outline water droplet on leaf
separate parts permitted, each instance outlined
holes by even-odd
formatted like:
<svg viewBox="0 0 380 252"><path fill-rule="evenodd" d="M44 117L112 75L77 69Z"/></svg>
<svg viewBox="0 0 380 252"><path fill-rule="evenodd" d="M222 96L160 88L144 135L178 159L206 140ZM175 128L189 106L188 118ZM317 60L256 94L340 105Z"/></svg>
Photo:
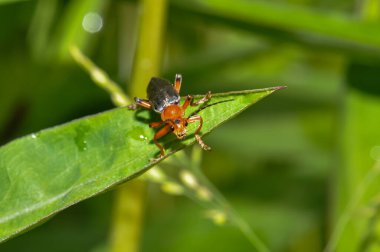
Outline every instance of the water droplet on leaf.
<svg viewBox="0 0 380 252"><path fill-rule="evenodd" d="M130 137L136 140L143 141L147 141L148 139L144 134L144 129L140 127L134 127L131 131L130 133Z"/></svg>
<svg viewBox="0 0 380 252"><path fill-rule="evenodd" d="M87 149L87 145L86 136L89 130L89 126L82 124L84 125L80 125L75 129L76 131L76 136L74 139L76 145L80 151L86 151Z"/></svg>

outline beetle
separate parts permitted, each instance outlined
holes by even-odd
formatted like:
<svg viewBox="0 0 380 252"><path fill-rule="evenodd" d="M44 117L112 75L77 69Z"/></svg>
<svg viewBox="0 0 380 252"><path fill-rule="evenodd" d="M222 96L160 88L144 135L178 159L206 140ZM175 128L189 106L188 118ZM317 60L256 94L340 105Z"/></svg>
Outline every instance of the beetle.
<svg viewBox="0 0 380 252"><path fill-rule="evenodd" d="M198 122L200 123L194 134L197 141L204 150L210 150L211 148L203 142L199 134L203 124L203 120L201 116L196 114L190 115L189 117L185 117L185 112L189 105L192 106L197 106L211 99L211 93L210 91L202 98L198 101L194 103L194 97L188 94L182 106L180 103L180 92L182 81L182 74L176 74L174 84L172 84L167 80L155 77L152 77L147 88L147 95L148 99L143 99L136 97L134 98L135 102L127 107L134 110L140 107L152 110L160 114L161 118L161 121L149 123L149 127L154 128L163 127L157 131L153 139L153 141L160 151L160 154L158 158L162 158L165 154L164 147L157 141L172 131L178 139L183 140L187 133L187 127L189 123Z"/></svg>

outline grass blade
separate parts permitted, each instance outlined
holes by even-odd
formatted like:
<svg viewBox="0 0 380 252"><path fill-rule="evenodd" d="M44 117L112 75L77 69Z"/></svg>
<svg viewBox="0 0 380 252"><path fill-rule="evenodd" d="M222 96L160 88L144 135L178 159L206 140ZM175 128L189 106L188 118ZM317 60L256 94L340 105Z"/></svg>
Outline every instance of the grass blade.
<svg viewBox="0 0 380 252"><path fill-rule="evenodd" d="M268 1L252 0L254 1L238 0L234 1L222 0L195 0L187 1L173 0L172 5L182 12L181 15L188 13L209 21L208 23L215 22L230 25L235 28L243 29L260 33L273 38L297 42L308 45L325 47L330 49L343 50L348 53L354 51L377 57L380 55L380 33L377 32L380 27L379 22L372 22L364 21L340 12L324 12L316 11L312 9L289 4L281 4Z"/></svg>

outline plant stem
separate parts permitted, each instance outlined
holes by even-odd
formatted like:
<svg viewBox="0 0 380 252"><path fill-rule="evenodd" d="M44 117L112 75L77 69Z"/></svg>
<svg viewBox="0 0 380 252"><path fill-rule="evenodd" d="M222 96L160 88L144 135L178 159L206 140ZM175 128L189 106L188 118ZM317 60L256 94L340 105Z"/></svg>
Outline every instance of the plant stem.
<svg viewBox="0 0 380 252"><path fill-rule="evenodd" d="M125 106L131 103L131 101L120 87L113 81L109 77L103 70L98 67L88 58L83 54L77 46L70 46L70 52L74 60L84 68L90 75L93 81L101 88L107 91L111 96L113 103L117 106Z"/></svg>
<svg viewBox="0 0 380 252"><path fill-rule="evenodd" d="M248 223L238 215L231 206L227 200L219 191L208 179L204 174L201 169L202 150L198 147L193 147L192 155L191 156L191 161L183 152L179 152L173 157L176 158L176 163L180 164L181 168L191 171L200 183L200 185L206 188L210 191L212 195L212 199L207 202L203 202L196 197L191 197L203 205L208 204L208 208L214 208L219 209L226 213L228 217L232 224L236 226L249 241L256 250L260 252L268 252L269 250L266 246L248 224ZM187 195L191 194L190 191Z"/></svg>
<svg viewBox="0 0 380 252"><path fill-rule="evenodd" d="M164 29L167 1L165 0L142 0L142 6L140 16L140 24L139 35L135 57L133 68L131 85L129 87L129 93L135 96L145 97L146 93L146 88L150 78L159 74L159 72L162 60L162 49Z"/></svg>
<svg viewBox="0 0 380 252"><path fill-rule="evenodd" d="M146 87L151 77L159 74L161 59L163 37L167 3L166 0L140 0L141 12L139 18L139 32L137 46L133 66L131 85L128 87L129 93L133 96L145 97L145 93ZM119 252L117 251L129 252L138 251L142 228L144 208L144 202L146 191L146 185L144 181L138 180L132 183L130 182L119 187L116 193L116 197L111 245L111 251Z"/></svg>
<svg viewBox="0 0 380 252"><path fill-rule="evenodd" d="M144 198L146 187L144 181L136 179L120 186L115 192L115 202L113 216L110 251L117 252L139 251L139 243L141 231L142 230Z"/></svg>
<svg viewBox="0 0 380 252"><path fill-rule="evenodd" d="M241 218L234 210L226 199L212 183L208 179L202 172L199 167L193 167L192 171L193 169L198 179L200 179L203 185L207 187L212 193L217 205L219 205L227 214L233 224L238 228L239 228L243 235L245 235L252 245L257 251L262 252L266 252L270 251L257 235L251 228L246 221Z"/></svg>

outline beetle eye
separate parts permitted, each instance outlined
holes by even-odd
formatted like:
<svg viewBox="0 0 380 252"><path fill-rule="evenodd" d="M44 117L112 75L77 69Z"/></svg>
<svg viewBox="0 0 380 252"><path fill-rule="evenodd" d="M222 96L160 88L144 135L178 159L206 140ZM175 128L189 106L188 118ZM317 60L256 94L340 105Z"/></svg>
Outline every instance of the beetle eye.
<svg viewBox="0 0 380 252"><path fill-rule="evenodd" d="M188 122L186 120L185 125L186 126L188 126Z"/></svg>
<svg viewBox="0 0 380 252"><path fill-rule="evenodd" d="M171 131L174 131L174 127L172 126L170 127Z"/></svg>
<svg viewBox="0 0 380 252"><path fill-rule="evenodd" d="M178 120L177 118L174 122L175 124L179 124L180 122L179 118Z"/></svg>

